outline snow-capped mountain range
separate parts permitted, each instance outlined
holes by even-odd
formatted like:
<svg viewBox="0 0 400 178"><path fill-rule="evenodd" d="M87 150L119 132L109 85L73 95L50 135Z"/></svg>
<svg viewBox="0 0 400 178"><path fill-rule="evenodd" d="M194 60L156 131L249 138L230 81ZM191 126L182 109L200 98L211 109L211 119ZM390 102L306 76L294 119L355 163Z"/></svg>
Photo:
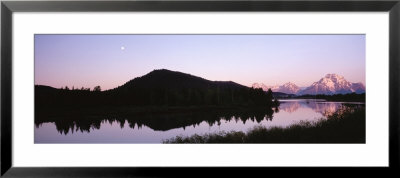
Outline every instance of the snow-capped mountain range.
<svg viewBox="0 0 400 178"><path fill-rule="evenodd" d="M255 83L251 86L254 88L262 88L266 92L270 87L273 92L280 92L288 94L295 94L299 95L312 94L312 95L319 94L325 94L329 95L336 94L357 93L365 93L365 86L361 83L353 83L348 81L342 76L335 74L328 74L322 78L318 81L313 83L312 85L303 89L294 84L290 82L284 84L280 86L277 85L273 86L268 86L262 83Z"/></svg>
<svg viewBox="0 0 400 178"><path fill-rule="evenodd" d="M273 92L280 92L288 94L296 94L300 89L300 87L290 82L288 82L283 85L279 86L279 85L272 86L268 86L262 83L255 83L251 86L254 88L261 88L265 91L267 91L270 87Z"/></svg>

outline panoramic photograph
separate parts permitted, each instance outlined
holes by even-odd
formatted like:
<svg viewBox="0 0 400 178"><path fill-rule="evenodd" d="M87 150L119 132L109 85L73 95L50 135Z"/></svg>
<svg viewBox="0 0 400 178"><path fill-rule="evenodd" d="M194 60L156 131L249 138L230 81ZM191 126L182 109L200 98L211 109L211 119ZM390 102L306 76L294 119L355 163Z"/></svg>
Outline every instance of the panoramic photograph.
<svg viewBox="0 0 400 178"><path fill-rule="evenodd" d="M309 34L305 35L253 34L76 34L35 34L34 39L34 112L34 143L38 144L83 143L116 144L120 143L143 144L202 144L247 143L274 144L297 143L357 143L362 144L366 142L366 95L365 34Z"/></svg>

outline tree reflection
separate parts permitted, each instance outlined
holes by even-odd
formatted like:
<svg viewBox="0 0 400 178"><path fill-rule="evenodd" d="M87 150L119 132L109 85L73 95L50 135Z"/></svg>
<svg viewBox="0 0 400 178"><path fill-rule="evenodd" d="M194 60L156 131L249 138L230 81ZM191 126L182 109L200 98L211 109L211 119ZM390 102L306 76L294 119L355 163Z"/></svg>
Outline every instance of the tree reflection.
<svg viewBox="0 0 400 178"><path fill-rule="evenodd" d="M39 114L35 116L35 124L37 128L43 123L50 122L54 122L55 125L58 132L65 135L76 132L90 132L91 130L100 129L101 123L119 124L121 130L125 125L132 129L139 129L146 126L156 131L166 131L171 129L182 128L199 125L203 122L207 123L209 126L220 125L222 120L227 121L241 121L245 124L248 120L259 123L264 120L268 121L272 121L274 112L277 109L259 108L255 109L237 110L220 110L208 111L186 112L159 113L133 114L110 114L98 115L88 114L84 112L76 112L72 115L65 114L61 114L54 116L44 116Z"/></svg>

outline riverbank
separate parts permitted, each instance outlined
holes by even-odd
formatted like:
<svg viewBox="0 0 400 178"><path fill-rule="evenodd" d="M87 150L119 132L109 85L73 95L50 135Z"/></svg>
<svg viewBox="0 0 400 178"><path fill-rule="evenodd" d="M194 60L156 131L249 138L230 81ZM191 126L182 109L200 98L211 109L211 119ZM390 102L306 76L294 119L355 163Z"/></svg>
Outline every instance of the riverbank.
<svg viewBox="0 0 400 178"><path fill-rule="evenodd" d="M164 140L163 143L365 143L365 108L347 108L349 109L339 111L330 116L326 119L321 119L315 122L300 122L285 128L277 127L268 128L260 126L259 127L255 127L246 133L242 132L224 132L201 135L196 134L189 137L178 136L167 140Z"/></svg>

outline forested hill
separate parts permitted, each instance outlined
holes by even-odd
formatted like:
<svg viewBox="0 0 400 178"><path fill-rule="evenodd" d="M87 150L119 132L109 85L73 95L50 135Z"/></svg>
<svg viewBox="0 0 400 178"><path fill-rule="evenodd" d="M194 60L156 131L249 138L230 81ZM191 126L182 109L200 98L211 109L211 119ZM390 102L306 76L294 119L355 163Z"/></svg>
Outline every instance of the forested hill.
<svg viewBox="0 0 400 178"><path fill-rule="evenodd" d="M161 69L159 70L155 70L143 76L139 77L129 81L123 85L112 90L127 90L139 88L164 88L173 89L190 88L194 88L205 89L211 87L217 86L229 88L245 88L245 86L229 81L230 82L220 81L212 81L204 79L203 78L180 72L167 70L165 69Z"/></svg>
<svg viewBox="0 0 400 178"><path fill-rule="evenodd" d="M113 89L105 91L92 91L83 88L79 89L67 89L69 88L58 89L46 86L35 85L35 106L99 106L97 105L106 106L180 106L215 105L219 106L224 105L256 106L267 106L271 107L275 105L271 91L265 92L261 89L250 88L231 81L212 81L188 74L164 69L159 70L155 70L145 75L129 81L123 85Z"/></svg>

